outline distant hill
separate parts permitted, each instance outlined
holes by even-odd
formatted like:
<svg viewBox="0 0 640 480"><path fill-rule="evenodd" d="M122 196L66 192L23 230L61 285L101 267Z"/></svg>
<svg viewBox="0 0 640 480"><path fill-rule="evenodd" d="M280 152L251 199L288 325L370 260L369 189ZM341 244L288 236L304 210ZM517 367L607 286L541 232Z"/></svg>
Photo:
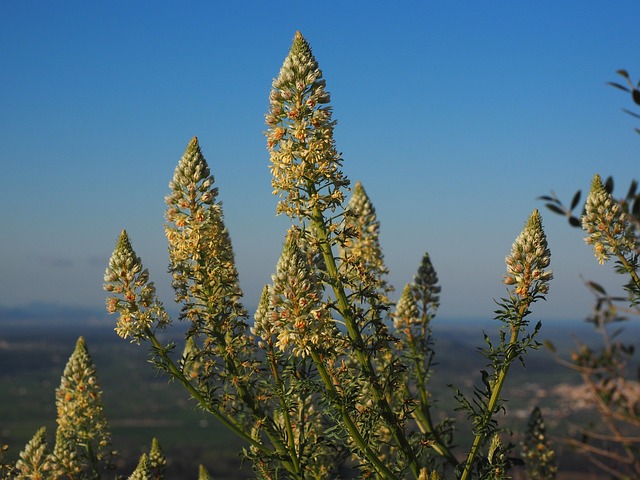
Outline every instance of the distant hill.
<svg viewBox="0 0 640 480"><path fill-rule="evenodd" d="M0 324L6 325L9 324L13 325L16 324L24 325L34 323L42 324L44 321L48 324L72 324L85 323L108 322L109 316L103 308L99 307L94 308L38 303L35 303L24 306L16 307L8 307L0 305Z"/></svg>

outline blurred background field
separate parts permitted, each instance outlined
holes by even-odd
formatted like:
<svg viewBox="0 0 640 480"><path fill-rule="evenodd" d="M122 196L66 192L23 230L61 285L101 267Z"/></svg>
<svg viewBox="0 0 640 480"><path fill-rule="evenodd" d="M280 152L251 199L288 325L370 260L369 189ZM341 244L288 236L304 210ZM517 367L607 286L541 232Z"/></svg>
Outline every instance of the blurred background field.
<svg viewBox="0 0 640 480"><path fill-rule="evenodd" d="M144 345L139 347L117 338L108 321L75 324L66 322L34 322L22 320L0 323L0 442L10 446L9 456L14 459L39 427L46 426L51 442L55 433L55 392L65 365L79 335L83 335L97 368L104 395L105 410L111 425L114 448L122 454L118 472L128 474L133 470L140 454L148 449L152 438L157 436L169 460L168 478L184 479L197 478L197 465L202 464L218 479L253 478L249 466L243 463L240 454L243 445L238 439L198 409L178 384L170 383L148 363L148 354ZM550 352L544 348L526 357L526 369L517 363L507 385L508 413L506 426L514 431L512 441L517 442L533 406L540 405L551 435L557 439L571 431L574 423L586 424L594 414L589 408L577 374L559 365ZM434 326L436 341L436 368L431 380L432 392L443 415L457 415L450 383L468 392L479 379L478 370L483 367L483 359L476 351L482 340L482 331L495 332L498 326L498 321L440 321L436 319ZM577 339L594 343L597 339L590 326L584 322L557 321L544 324L540 338L551 340L565 356L575 345ZM569 448L556 441L562 479L581 478L600 478ZM637 335L637 330L630 324L625 326L626 336ZM176 330L172 339L180 344L182 333Z"/></svg>

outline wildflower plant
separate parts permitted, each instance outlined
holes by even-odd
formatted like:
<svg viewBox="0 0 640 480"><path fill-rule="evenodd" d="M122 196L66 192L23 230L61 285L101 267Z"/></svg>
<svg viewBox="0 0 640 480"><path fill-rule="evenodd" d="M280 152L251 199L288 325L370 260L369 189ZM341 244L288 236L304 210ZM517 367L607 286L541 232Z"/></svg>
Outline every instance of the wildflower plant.
<svg viewBox="0 0 640 480"><path fill-rule="evenodd" d="M57 422L56 438L53 455L57 475L72 478L99 478L103 473L113 468L112 461L111 437L102 403L102 393L97 380L96 368L87 348L83 337L79 337L76 347L65 368L60 385L56 392Z"/></svg>
<svg viewBox="0 0 640 480"><path fill-rule="evenodd" d="M16 474L14 478L17 480L38 479L42 479L50 477L54 469L54 465L47 441L46 436L46 428L42 426L35 434L20 454L20 457L15 466Z"/></svg>
<svg viewBox="0 0 640 480"><path fill-rule="evenodd" d="M497 303L496 319L501 323L497 343L485 333L487 367L470 396L456 388L454 396L473 428L473 441L467 448L457 445L453 420L441 409L430 388L436 344L431 327L440 303L438 276L428 253L394 306L379 238L380 226L373 203L359 181L347 201L349 182L333 138L335 123L325 80L308 43L298 31L270 92L266 135L274 195L279 197L276 213L288 215L293 224L284 237L282 252L269 285L265 285L253 318L245 311L231 240L212 173L195 136L189 141L169 184L165 226L174 299L181 306L177 320L186 325L184 344L163 343L161 332L173 323L126 231L121 231L104 275L107 312L117 315L115 330L120 337L149 347L152 364L182 386L198 406L246 442L243 453L259 479L296 479L361 478L437 480L452 477L460 479L508 479L510 462L496 413L507 410L501 394L511 364L539 345L535 339L541 323L528 330L531 305L548 294L551 276L549 249L538 210L533 212L506 259L508 296ZM66 367L56 397L58 424L54 449L48 449L45 430L39 430L13 466L2 460L1 469L16 478L71 479L100 479L109 471L115 459L93 363L82 336ZM167 460L155 437L129 479L164 479ZM612 240L605 234L609 255L626 254L632 268L636 259L629 223L621 230L611 229L612 238L625 248L609 249ZM606 196L594 197L587 224L598 225L601 210L618 221L623 217ZM201 465L198 478L213 478Z"/></svg>
<svg viewBox="0 0 640 480"><path fill-rule="evenodd" d="M507 259L507 284L511 289L496 316L503 324L499 345L484 349L494 373L482 375L484 389L477 388L471 401L460 391L456 395L474 425L474 443L464 455L454 451L452 421L433 422L433 410L438 407L429 390L435 344L430 326L439 305L440 286L429 255L425 254L415 279L406 286L395 308L389 297L392 291L379 240L380 225L370 198L358 181L347 203L349 180L342 170L343 162L333 137L335 122L324 77L306 39L298 31L270 92L266 135L274 195L279 197L276 213L288 215L292 222L270 284L265 286L252 320L243 305L232 245L210 168L195 137L189 142L169 184L165 229L169 247L169 265L176 302L181 305L179 320L187 324L184 346L162 343L157 333L172 323L127 235L123 230L104 276L108 312L118 315L116 333L137 343L148 343L154 364L183 386L198 405L245 441L244 453L258 478L324 479L357 474L362 478L442 478L455 470L458 478L495 478L495 469L507 467L502 447L494 447L489 456L479 454L499 430L493 415L505 407L500 395L510 364L536 346L535 333L527 333L529 307L548 292L550 256L538 211L534 212ZM145 478L161 466L153 451L142 457L133 478Z"/></svg>
<svg viewBox="0 0 640 480"><path fill-rule="evenodd" d="M456 397L472 424L474 440L460 476L462 480L471 478L474 468L482 470L482 465L475 462L480 449L488 439L494 437L497 432L497 425L493 415L506 408L501 393L509 370L514 361L518 360L524 364L524 356L529 350L539 348L540 344L535 339L542 325L538 321L532 332L526 332L529 321L527 317L531 312L529 307L536 301L542 299L549 290L549 283L552 278L552 273L550 269L550 253L538 210L534 210L523 230L514 242L510 254L506 257L507 273L503 281L509 288L508 297L501 300L495 318L504 324L499 333L499 343L495 344L485 332L486 347L481 351L489 362L490 371L482 370L482 387L475 387L473 397L469 398L457 390Z"/></svg>
<svg viewBox="0 0 640 480"><path fill-rule="evenodd" d="M637 180L632 180L625 196L614 196L614 181L610 176L604 180L597 173L593 178L587 198L580 209L581 190L576 191L568 207L554 194L540 197L551 211L567 217L571 226L584 229L586 243L592 247L596 261L604 267L613 259L614 270L625 278L624 290L627 294L611 294L598 282L586 279L585 284L595 299L592 312L586 318L600 336L602 343L598 346L580 343L567 359L558 356L559 362L578 372L599 420L589 425L575 425L576 435L565 438L565 442L584 455L585 459L612 478L640 478L639 434L640 418L637 407L637 396L634 392L637 382L635 368L630 372L636 345L626 337L621 323L640 315L640 284L638 258L640 254L638 235L640 223L640 197ZM632 93L632 100L637 103L638 90L633 87L625 70L617 72L628 80L631 89L609 82L614 86Z"/></svg>

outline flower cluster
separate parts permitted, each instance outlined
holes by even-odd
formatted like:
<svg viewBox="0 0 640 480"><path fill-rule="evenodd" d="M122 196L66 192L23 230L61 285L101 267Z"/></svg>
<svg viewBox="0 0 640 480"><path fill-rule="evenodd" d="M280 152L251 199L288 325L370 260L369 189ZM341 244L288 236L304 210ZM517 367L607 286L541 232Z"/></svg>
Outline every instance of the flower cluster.
<svg viewBox="0 0 640 480"><path fill-rule="evenodd" d="M163 328L169 321L168 316L156 297L154 283L149 281L149 273L143 266L140 258L135 255L126 231L122 231L110 260L104 276L104 289L116 295L108 298L106 302L108 313L119 313L116 329L117 334L125 339L130 337L135 341L139 341L147 336L146 332L156 320L158 327Z"/></svg>
<svg viewBox="0 0 640 480"><path fill-rule="evenodd" d="M590 192L585 205L585 213L582 219L582 227L589 234L585 239L587 244L593 245L595 256L600 264L604 264L612 255L625 255L635 250L636 245L633 227L627 216L620 205L605 188L599 175L596 174L592 182Z"/></svg>
<svg viewBox="0 0 640 480"><path fill-rule="evenodd" d="M389 273L384 263L382 250L379 241L380 223L377 218L375 209L361 183L357 182L345 211L343 226L346 236L343 246L343 256L344 264L351 266L354 273L350 276L355 278L356 284L367 285L379 290L385 294L393 289L383 277Z"/></svg>
<svg viewBox="0 0 640 480"><path fill-rule="evenodd" d="M46 440L46 428L42 426L27 444L19 456L20 457L15 466L17 474L15 480L40 479L49 478L54 467Z"/></svg>
<svg viewBox="0 0 640 480"><path fill-rule="evenodd" d="M273 284L264 289L257 312L252 333L268 343L273 344L282 351L290 349L294 355L304 357L310 355L312 351L327 352L331 350L338 332L326 308L322 302L322 289L314 274L299 231L291 229L284 244L283 251L276 268L276 273L272 276Z"/></svg>
<svg viewBox="0 0 640 480"><path fill-rule="evenodd" d="M63 373L60 386L56 391L57 427L54 455L57 466L68 478L75 478L81 472L88 470L97 475L98 462L108 460L110 455L110 435L102 404L102 394L96 376L96 368L86 346L84 339L80 337Z"/></svg>
<svg viewBox="0 0 640 480"><path fill-rule="evenodd" d="M525 227L513 244L511 254L505 260L507 267L507 274L504 281L506 285L515 285L515 294L522 298L532 300L539 294L547 294L549 286L549 281L553 278L552 271L548 269L550 262L550 252L542 225L542 221L537 208L531 215Z"/></svg>
<svg viewBox="0 0 640 480"><path fill-rule="evenodd" d="M396 330L401 331L409 328L413 325L417 325L422 323L416 301L412 292L412 284L407 284L404 289L402 294L396 305L396 310L393 316L394 318L394 326Z"/></svg>
<svg viewBox="0 0 640 480"><path fill-rule="evenodd" d="M548 436L546 430L543 417L539 408L535 407L530 416L527 429L527 434L522 444L522 454L529 477L532 480L552 479L556 477L557 469L555 454Z"/></svg>
<svg viewBox="0 0 640 480"><path fill-rule="evenodd" d="M270 154L273 192L284 198L278 203L277 212L300 218L307 217L315 210L335 209L343 203L343 188L350 183L340 170L341 158L335 147L333 132L335 122L331 118L330 95L325 89L325 81L309 45L301 34L297 31L290 51L284 62L277 78L273 80L269 112L266 116L267 130L267 144Z"/></svg>
<svg viewBox="0 0 640 480"><path fill-rule="evenodd" d="M200 148L197 137L193 137L189 143L174 172L173 178L169 185L171 193L164 198L167 205L165 230L169 243L170 265L169 269L173 277L173 285L176 295L176 301L186 303L182 314L195 322L205 310L211 313L213 305L219 313L235 309L235 316L244 314L237 300L243 295L239 286L232 246L228 231L224 224L221 205L216 200L219 191L213 187L214 179Z"/></svg>
<svg viewBox="0 0 640 480"><path fill-rule="evenodd" d="M439 296L442 288L438 285L438 278L437 273L431 261L429 253L425 251L419 269L414 277L414 281L411 285L411 290L421 314L423 321L428 322L434 315L439 306Z"/></svg>

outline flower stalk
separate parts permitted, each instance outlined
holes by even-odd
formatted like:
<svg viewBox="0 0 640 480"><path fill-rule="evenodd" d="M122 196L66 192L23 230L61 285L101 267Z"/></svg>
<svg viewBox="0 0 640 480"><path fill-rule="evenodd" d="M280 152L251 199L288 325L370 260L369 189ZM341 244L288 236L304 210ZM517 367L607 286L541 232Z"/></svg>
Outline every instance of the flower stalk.
<svg viewBox="0 0 640 480"><path fill-rule="evenodd" d="M514 360L522 357L529 347L536 347L533 339L539 328L539 323L533 335L520 340L519 336L528 323L525 317L530 313L529 308L530 304L543 297L549 290L549 281L554 277L548 268L550 264L550 253L539 212L534 210L522 232L513 243L511 254L506 257L507 273L504 280L505 285L512 286L508 300L503 303L503 312L498 312L497 318L507 323L510 336L504 347L496 353L490 345L489 355L493 358L494 376L485 382L488 399L484 412L480 413L475 423L475 436L462 473L460 480L466 480L470 477L472 469L480 448L490 432L489 427L493 416L501 406L501 393L510 367Z"/></svg>

